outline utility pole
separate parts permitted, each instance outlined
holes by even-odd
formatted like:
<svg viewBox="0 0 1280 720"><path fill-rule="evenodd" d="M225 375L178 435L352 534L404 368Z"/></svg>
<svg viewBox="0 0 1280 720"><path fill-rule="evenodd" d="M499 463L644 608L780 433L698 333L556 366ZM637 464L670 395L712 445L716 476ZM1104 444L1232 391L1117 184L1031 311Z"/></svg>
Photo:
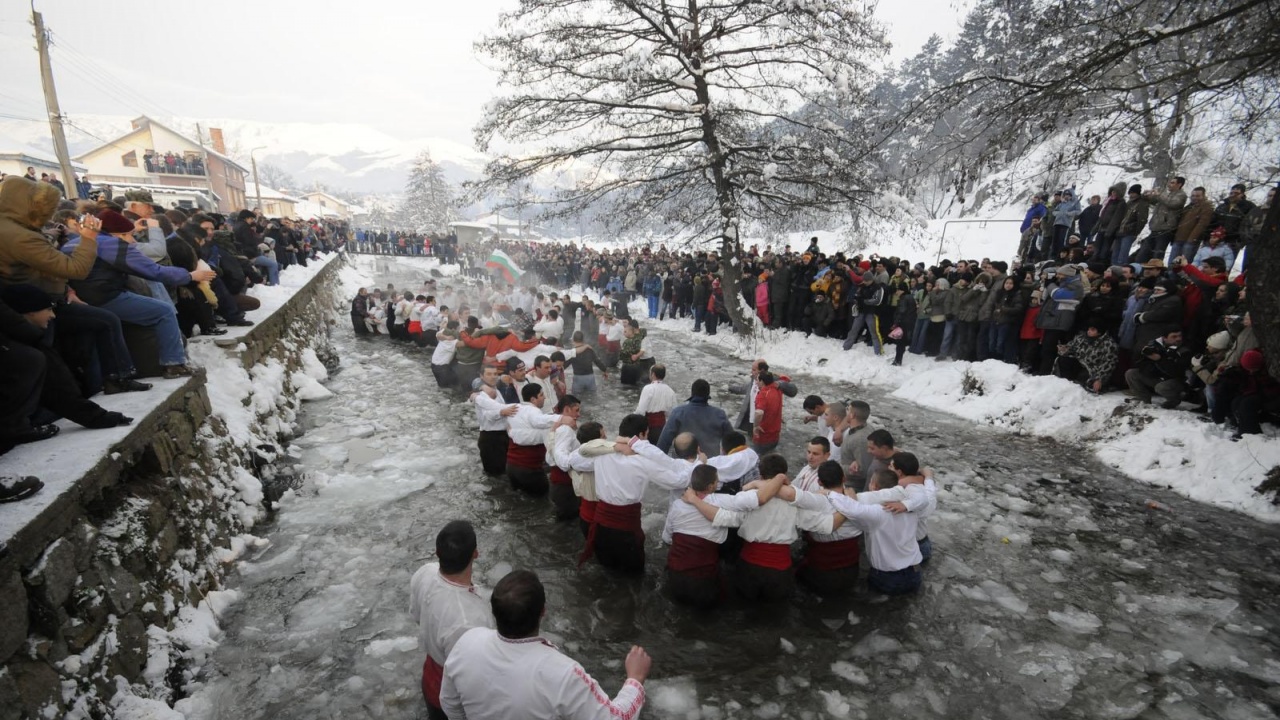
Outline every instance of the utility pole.
<svg viewBox="0 0 1280 720"><path fill-rule="evenodd" d="M33 1L32 16L40 61L41 78L55 151L62 170L64 188L76 189L76 176L71 163L53 77L48 49L48 35L43 22L42 15L34 10L34 0ZM66 197L78 197L78 193L71 193Z"/></svg>
<svg viewBox="0 0 1280 720"><path fill-rule="evenodd" d="M266 149L265 146L254 148L251 152L251 166L254 179L257 205L258 211L263 211L261 192L261 186L259 180L256 162L256 157L254 154L259 149Z"/></svg>

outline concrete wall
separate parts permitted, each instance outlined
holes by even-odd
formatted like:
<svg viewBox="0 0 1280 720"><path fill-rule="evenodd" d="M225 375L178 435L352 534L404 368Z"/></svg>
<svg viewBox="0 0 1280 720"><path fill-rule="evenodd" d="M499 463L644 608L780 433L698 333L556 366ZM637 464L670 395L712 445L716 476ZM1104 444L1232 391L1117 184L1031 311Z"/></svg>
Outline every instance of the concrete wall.
<svg viewBox="0 0 1280 720"><path fill-rule="evenodd" d="M105 716L119 677L145 686L152 696L169 702L181 696L185 658L165 637L184 608L194 606L219 585L226 572L227 546L253 522L257 507L246 507L245 478L260 457L260 448L235 446L218 417L212 415L203 374L168 396L130 434L57 501L56 512L44 514L14 538L9 555L0 559L0 720L34 717L65 717L74 710L85 711L84 717ZM298 406L289 376L301 367L302 351L313 347L323 358L327 351L327 330L340 303L338 273L342 261L334 261L283 306L242 338L245 350L224 349L230 359L247 368L273 358L285 364L281 402L257 417L261 436L287 436ZM169 653L170 668L163 678L143 677L149 653ZM260 503L261 493L249 493L250 503Z"/></svg>

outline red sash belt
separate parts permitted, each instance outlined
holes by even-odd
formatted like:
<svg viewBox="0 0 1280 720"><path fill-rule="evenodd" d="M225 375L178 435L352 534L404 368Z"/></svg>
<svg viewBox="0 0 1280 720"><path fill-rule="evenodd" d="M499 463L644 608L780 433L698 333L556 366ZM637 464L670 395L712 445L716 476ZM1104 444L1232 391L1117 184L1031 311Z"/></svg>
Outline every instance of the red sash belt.
<svg viewBox="0 0 1280 720"><path fill-rule="evenodd" d="M546 453L546 446L541 444L528 446L516 444L513 440L509 440L507 454L507 465L525 469L536 470L542 470Z"/></svg>
<svg viewBox="0 0 1280 720"><path fill-rule="evenodd" d="M579 565L583 564L592 556L598 527L602 526L608 528L623 531L630 532L643 542L644 536L641 524L641 503L637 503L620 506L611 504L604 501L597 501L586 540L586 545L579 559Z"/></svg>
<svg viewBox="0 0 1280 720"><path fill-rule="evenodd" d="M606 334L599 334L597 339L598 341L598 346L602 348L607 348L608 343Z"/></svg>
<svg viewBox="0 0 1280 720"><path fill-rule="evenodd" d="M621 341L611 341L607 342L607 352L614 353L619 353Z"/></svg>
<svg viewBox="0 0 1280 720"><path fill-rule="evenodd" d="M408 333L416 335L422 333L422 327L420 321L410 321L408 324Z"/></svg>
<svg viewBox="0 0 1280 720"><path fill-rule="evenodd" d="M663 427L666 422L666 412L650 412L646 414L646 419L651 430L657 428ZM653 440L653 436L651 435L651 441Z"/></svg>
<svg viewBox="0 0 1280 720"><path fill-rule="evenodd" d="M440 693L443 676L443 667L437 663L428 655L423 666L422 679L422 691L427 703L436 708L440 708Z"/></svg>
<svg viewBox="0 0 1280 720"><path fill-rule="evenodd" d="M719 552L720 548L719 544L705 538L681 533L673 533L672 538L672 545L668 555L667 565L669 569L693 576L706 578L715 577L718 573Z"/></svg>
<svg viewBox="0 0 1280 720"><path fill-rule="evenodd" d="M551 484L558 485L572 485L572 480L568 473L557 466L553 466L550 470L549 477Z"/></svg>
<svg viewBox="0 0 1280 720"><path fill-rule="evenodd" d="M767 568L784 571L791 567L791 561L790 546L786 544L780 544L745 541L741 550L740 559L755 565Z"/></svg>
<svg viewBox="0 0 1280 720"><path fill-rule="evenodd" d="M815 542L811 538L807 545L804 562L806 566L818 571L831 571L845 569L858 566L860 557L859 548L859 538L855 536L847 539L829 542Z"/></svg>
<svg viewBox="0 0 1280 720"><path fill-rule="evenodd" d="M579 516L581 520L589 525L593 524L595 520L597 501L591 501L581 498L579 512Z"/></svg>

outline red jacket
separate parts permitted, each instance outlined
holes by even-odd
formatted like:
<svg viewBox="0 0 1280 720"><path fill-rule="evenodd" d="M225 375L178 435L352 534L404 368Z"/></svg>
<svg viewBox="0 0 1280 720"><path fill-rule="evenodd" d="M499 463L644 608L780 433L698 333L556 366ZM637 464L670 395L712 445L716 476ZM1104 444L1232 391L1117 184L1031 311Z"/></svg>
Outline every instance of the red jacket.
<svg viewBox="0 0 1280 720"><path fill-rule="evenodd" d="M782 394L776 382L768 385L762 385L758 390L755 401L755 408L762 411L761 420L754 425L753 438L756 444L767 444L779 442L782 423Z"/></svg>
<svg viewBox="0 0 1280 720"><path fill-rule="evenodd" d="M1225 274L1212 276L1191 265L1183 265L1182 270L1192 281L1182 291L1184 306L1184 327L1191 327L1201 304L1205 300L1212 301L1212 293L1207 293L1202 288L1212 288L1215 294L1218 286L1226 282L1228 278Z"/></svg>
<svg viewBox="0 0 1280 720"><path fill-rule="evenodd" d="M521 341L512 333L508 332L500 337L495 334L482 335L474 338L463 331L458 338L467 346L474 349L484 349L486 358L493 358L498 354L507 350L524 351L530 350L538 344L537 338L527 341Z"/></svg>

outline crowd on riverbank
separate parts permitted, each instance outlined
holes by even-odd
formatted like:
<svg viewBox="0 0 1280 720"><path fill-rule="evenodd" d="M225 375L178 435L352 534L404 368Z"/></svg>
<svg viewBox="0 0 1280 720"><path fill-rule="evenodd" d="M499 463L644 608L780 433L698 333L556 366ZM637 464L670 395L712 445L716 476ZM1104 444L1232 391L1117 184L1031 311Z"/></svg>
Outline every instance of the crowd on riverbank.
<svg viewBox="0 0 1280 720"><path fill-rule="evenodd" d="M48 440L58 434L60 417L90 428L107 428L130 424L133 419L105 409L91 399L96 395L147 391L153 386L141 379L187 377L196 371L188 362L185 342L194 336L225 335L227 326L249 326L260 301L247 291L255 285L277 285L282 272L340 248L346 240L346 225L266 217L246 209L233 216L160 207L146 191L133 191L120 198L66 201L57 187L14 176L0 181L0 455L20 444ZM0 460L0 502L23 499L41 488L40 479L6 474Z"/></svg>

